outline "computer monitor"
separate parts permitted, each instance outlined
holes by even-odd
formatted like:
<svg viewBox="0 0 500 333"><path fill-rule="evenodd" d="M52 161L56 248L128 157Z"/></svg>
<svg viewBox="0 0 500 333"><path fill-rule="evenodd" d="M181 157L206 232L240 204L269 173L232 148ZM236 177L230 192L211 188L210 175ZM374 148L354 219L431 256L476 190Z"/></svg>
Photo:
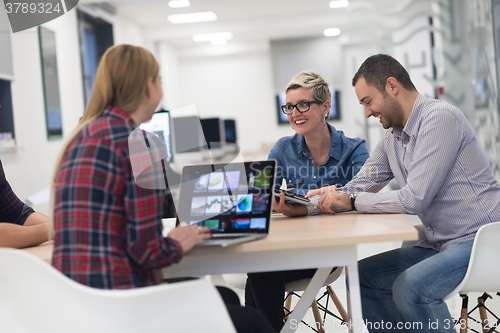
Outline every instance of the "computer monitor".
<svg viewBox="0 0 500 333"><path fill-rule="evenodd" d="M175 161L178 169L181 170L183 165L195 163L199 162L203 160L202 152L206 144L201 127L199 116L193 115L194 116L176 117L172 117L173 148L174 146Z"/></svg>
<svg viewBox="0 0 500 333"><path fill-rule="evenodd" d="M140 126L141 129L147 131L156 135L161 141L165 143L166 149L167 162L173 162L173 156L171 138L172 138L171 129L170 115L169 111L165 110L160 110L153 114L152 118L149 122L143 123Z"/></svg>
<svg viewBox="0 0 500 333"><path fill-rule="evenodd" d="M217 118L201 118L201 125L207 145L206 153L207 157L219 158L225 155L225 129L223 120L217 117Z"/></svg>
<svg viewBox="0 0 500 333"><path fill-rule="evenodd" d="M278 116L278 124L289 124L288 120L287 115L284 114L281 109L281 106L286 104L286 94L283 92L280 93L276 95L276 100Z"/></svg>
<svg viewBox="0 0 500 333"><path fill-rule="evenodd" d="M340 99L340 91L335 89L332 93L331 106L329 114L329 119L332 120L340 120L341 116Z"/></svg>
<svg viewBox="0 0 500 333"><path fill-rule="evenodd" d="M340 90L333 90L331 100L331 106L329 114L329 120L340 120L340 114L341 116L340 107ZM289 124L287 117L281 110L281 105L286 105L286 94L283 92L276 95L276 100L278 116L278 124Z"/></svg>
<svg viewBox="0 0 500 333"><path fill-rule="evenodd" d="M237 138L236 123L234 119L225 119L224 122L225 139L226 145L225 151L228 153L234 153L238 152Z"/></svg>
<svg viewBox="0 0 500 333"><path fill-rule="evenodd" d="M197 116L188 116L184 117L177 117L173 118L173 126L175 149L175 154L179 154L196 152L200 152L205 144L203 136L200 125L200 118Z"/></svg>
<svg viewBox="0 0 500 333"><path fill-rule="evenodd" d="M237 139L236 124L234 119L225 119L224 122L225 138L225 142L228 143L232 143L236 144L237 143Z"/></svg>

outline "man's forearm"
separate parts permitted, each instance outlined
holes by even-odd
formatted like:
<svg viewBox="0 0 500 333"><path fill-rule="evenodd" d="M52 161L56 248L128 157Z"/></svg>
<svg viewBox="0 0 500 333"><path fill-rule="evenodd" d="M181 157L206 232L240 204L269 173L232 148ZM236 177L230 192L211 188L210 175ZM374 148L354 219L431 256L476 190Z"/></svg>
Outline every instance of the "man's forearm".
<svg viewBox="0 0 500 333"><path fill-rule="evenodd" d="M49 240L48 224L46 223L39 224L28 226L21 226L13 224L7 223L0 223L0 247L24 248L25 247L34 246Z"/></svg>
<svg viewBox="0 0 500 333"><path fill-rule="evenodd" d="M24 223L24 226L30 226L40 224L48 224L49 222L49 218L48 216L41 213L35 212L31 214L30 214Z"/></svg>

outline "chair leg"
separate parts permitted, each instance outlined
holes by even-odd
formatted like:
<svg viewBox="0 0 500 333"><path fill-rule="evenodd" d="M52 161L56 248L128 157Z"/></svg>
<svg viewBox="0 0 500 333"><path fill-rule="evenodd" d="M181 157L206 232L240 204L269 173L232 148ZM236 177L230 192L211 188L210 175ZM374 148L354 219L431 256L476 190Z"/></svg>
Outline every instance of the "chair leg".
<svg viewBox="0 0 500 333"><path fill-rule="evenodd" d="M290 292L289 292L286 297L285 302L285 310L284 308L285 316L285 321L291 311L292 299L292 295L294 295Z"/></svg>
<svg viewBox="0 0 500 333"><path fill-rule="evenodd" d="M327 286L326 289L331 298L335 305L340 315L345 323L347 323L349 322L349 318L347 313L342 304L335 293L331 287L332 286Z"/></svg>
<svg viewBox="0 0 500 333"><path fill-rule="evenodd" d="M462 295L461 293L462 301L462 305L461 312L458 324L460 328L460 333L467 333L468 331L468 296L466 295Z"/></svg>
<svg viewBox="0 0 500 333"><path fill-rule="evenodd" d="M315 321L315 325L318 333L325 333L324 326L323 328L323 323L320 312L318 308L318 306L316 302L316 299L314 299L311 305L311 307Z"/></svg>
<svg viewBox="0 0 500 333"><path fill-rule="evenodd" d="M479 297L478 297L477 301L478 301L479 314L480 316L482 329L483 333L487 333L490 331L490 327L489 327L487 314L485 306L485 302L488 297L492 298L491 297L491 296L486 293L483 293L483 295Z"/></svg>

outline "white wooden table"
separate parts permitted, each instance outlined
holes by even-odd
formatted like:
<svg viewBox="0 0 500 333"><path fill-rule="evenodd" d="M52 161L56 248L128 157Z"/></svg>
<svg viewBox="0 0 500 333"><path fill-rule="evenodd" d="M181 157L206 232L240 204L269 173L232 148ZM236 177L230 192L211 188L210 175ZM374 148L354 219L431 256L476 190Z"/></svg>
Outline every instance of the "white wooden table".
<svg viewBox="0 0 500 333"><path fill-rule="evenodd" d="M269 236L264 239L224 248L198 247L189 252L179 263L163 269L164 277L174 277L283 270L319 268L281 332L293 333L334 266L345 266L349 285L348 304L351 332L361 333L363 328L357 262L357 244L379 242L413 240L417 240L417 231L404 215L396 214L360 214L351 212L334 215L323 215L294 218L280 216L272 218Z"/></svg>

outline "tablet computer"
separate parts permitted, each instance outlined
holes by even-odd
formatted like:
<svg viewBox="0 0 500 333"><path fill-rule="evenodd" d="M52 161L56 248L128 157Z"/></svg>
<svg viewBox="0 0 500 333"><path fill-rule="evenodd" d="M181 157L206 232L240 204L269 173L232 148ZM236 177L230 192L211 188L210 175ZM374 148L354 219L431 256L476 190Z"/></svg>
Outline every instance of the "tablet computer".
<svg viewBox="0 0 500 333"><path fill-rule="evenodd" d="M301 195L297 194L293 192L275 188L274 192L274 196L276 197L280 197L280 194L283 193L285 194L285 199L287 202L296 203L307 205L309 204L310 200Z"/></svg>

